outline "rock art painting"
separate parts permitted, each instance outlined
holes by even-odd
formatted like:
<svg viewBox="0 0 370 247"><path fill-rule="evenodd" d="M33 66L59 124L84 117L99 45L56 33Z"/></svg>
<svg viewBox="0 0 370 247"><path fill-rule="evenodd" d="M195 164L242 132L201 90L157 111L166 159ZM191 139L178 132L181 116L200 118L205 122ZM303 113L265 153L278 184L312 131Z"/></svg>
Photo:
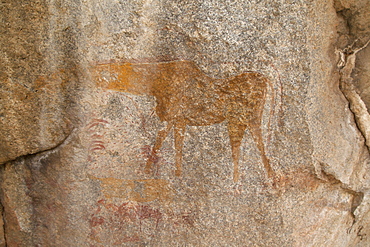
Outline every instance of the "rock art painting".
<svg viewBox="0 0 370 247"><path fill-rule="evenodd" d="M269 80L259 72L247 72L232 77L221 79L208 77L192 61L178 61L147 63L105 63L92 66L92 75L97 86L104 89L139 95L154 96L157 104L155 110L160 121L168 123L163 130L158 131L154 145L146 162L145 171L150 174L157 154L170 131L174 131L176 177L182 174L182 151L186 126L207 126L227 121L228 132L231 148L234 167L233 179L236 183L239 178L239 167L240 147L246 128L250 132L260 153L262 162L268 177L273 177L273 172L263 141L261 125L268 87L273 90ZM270 119L273 113L270 109Z"/></svg>
<svg viewBox="0 0 370 247"><path fill-rule="evenodd" d="M268 177L273 177L273 171L266 153L262 136L261 123L268 87L272 88L271 84L267 78L258 72L248 72L224 79L211 78L201 71L192 61L171 61L169 62L145 63L114 63L98 64L93 67L93 76L97 85L105 89L140 95L154 96L157 104L156 112L161 122L167 122L167 127L157 133L156 140L146 164L146 173L151 172L153 162L159 149L171 130L174 129L176 176L180 176L182 171L182 151L186 126L206 126L227 121L229 135L234 166L233 178L236 183L239 178L239 165L240 147L246 128L250 131L259 150Z"/></svg>
<svg viewBox="0 0 370 247"><path fill-rule="evenodd" d="M134 180L118 179L110 177L108 178L104 178L90 177L93 179L99 180L101 185L104 198L110 199L114 197L137 202L150 202L156 200L163 202L171 201L172 196L172 192L170 188L169 184L167 180L159 179L150 179Z"/></svg>
<svg viewBox="0 0 370 247"><path fill-rule="evenodd" d="M91 214L89 217L89 221L91 229L89 236L91 242L91 246L106 246L107 242L111 246L133 246L131 244L135 244L134 246L147 246L147 243L154 240L158 235L163 234L163 229L166 229L166 233L175 236L179 235L183 232L194 230L198 217L196 212L188 210L176 212L168 208L154 206L131 201L120 203L113 203L103 199L97 201Z"/></svg>

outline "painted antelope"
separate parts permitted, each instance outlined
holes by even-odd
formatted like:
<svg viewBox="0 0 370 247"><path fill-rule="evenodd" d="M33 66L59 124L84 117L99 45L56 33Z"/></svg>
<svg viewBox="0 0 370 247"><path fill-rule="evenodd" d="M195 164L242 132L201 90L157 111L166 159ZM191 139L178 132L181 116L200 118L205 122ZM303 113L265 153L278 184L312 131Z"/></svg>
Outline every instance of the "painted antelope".
<svg viewBox="0 0 370 247"><path fill-rule="evenodd" d="M232 152L232 158L234 166L233 178L235 182L239 179L239 160L241 143L246 129L248 128L260 152L263 164L268 176L272 177L273 171L266 155L262 138L261 123L267 88L269 81L262 74L255 72L249 72L225 79L215 79L204 74L192 61L172 61L170 62L146 63L122 63L98 64L93 67L93 74L97 84L105 89L125 92L133 94L154 96L156 100L156 112L160 120L167 122L166 128L158 132L155 143L151 151L151 155L146 164L146 171L150 171L156 154L170 131L174 130L176 176L180 176L182 169L182 151L186 126L206 126L227 121L228 131Z"/></svg>

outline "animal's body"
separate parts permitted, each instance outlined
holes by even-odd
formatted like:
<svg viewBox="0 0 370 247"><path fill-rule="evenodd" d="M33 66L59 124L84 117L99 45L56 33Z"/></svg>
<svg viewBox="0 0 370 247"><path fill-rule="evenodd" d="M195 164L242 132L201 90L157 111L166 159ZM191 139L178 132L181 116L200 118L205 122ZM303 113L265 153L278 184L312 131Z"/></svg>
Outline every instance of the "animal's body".
<svg viewBox="0 0 370 247"><path fill-rule="evenodd" d="M156 100L156 113L160 120L168 123L166 128L157 133L156 141L153 147L151 155L146 164L146 170L150 172L156 152L160 149L163 142L170 131L174 128L176 175L180 176L182 168L182 150L185 130L186 126L206 126L227 121L234 166L234 181L238 181L239 173L239 165L240 147L244 132L248 128L261 154L262 161L269 177L272 176L272 170L265 152L261 128L261 122L269 80L258 72L249 72L225 79L218 79L212 78L203 73L192 61L172 61L170 62L146 63L120 63L102 64L94 66L93 73L99 86L107 89L125 92L138 95L154 96Z"/></svg>

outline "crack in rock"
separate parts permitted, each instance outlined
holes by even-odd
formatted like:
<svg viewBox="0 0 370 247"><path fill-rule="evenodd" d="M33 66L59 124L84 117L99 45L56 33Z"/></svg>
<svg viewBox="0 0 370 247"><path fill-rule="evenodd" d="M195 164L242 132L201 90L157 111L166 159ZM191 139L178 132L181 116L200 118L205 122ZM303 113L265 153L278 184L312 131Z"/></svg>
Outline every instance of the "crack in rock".
<svg viewBox="0 0 370 247"><path fill-rule="evenodd" d="M327 170L326 172L325 167L328 165L322 162L317 162L315 166L315 169L316 177L322 181L328 183L332 185L336 185L344 191L349 194L352 195L351 207L350 212L353 219L353 221L352 226L356 221L356 217L355 213L356 209L360 206L363 201L364 197L364 193L360 191L356 191L348 186L348 185L344 183L339 179L334 176L336 175L330 174Z"/></svg>
<svg viewBox="0 0 370 247"><path fill-rule="evenodd" d="M33 153L30 153L18 156L15 158L7 161L3 163L0 163L0 165L7 164L5 163L10 163L23 157L34 156L38 154L40 154L46 152L55 150L67 142L67 141L72 134L74 132L75 128L73 128L69 131L70 132L66 134L63 139L62 139L53 146L49 148L43 149Z"/></svg>
<svg viewBox="0 0 370 247"><path fill-rule="evenodd" d="M355 49L352 48L353 45L341 50L337 48L336 52L339 58L337 65L340 75L340 80L339 85L340 89L345 97L349 103L350 110L354 115L355 121L358 129L359 129L365 140L365 143L370 151L370 116L367 108L364 102L360 96L356 91L353 84L353 79L351 76L353 69L355 68L356 54L366 47L367 47L370 42L370 39L366 44L359 48Z"/></svg>

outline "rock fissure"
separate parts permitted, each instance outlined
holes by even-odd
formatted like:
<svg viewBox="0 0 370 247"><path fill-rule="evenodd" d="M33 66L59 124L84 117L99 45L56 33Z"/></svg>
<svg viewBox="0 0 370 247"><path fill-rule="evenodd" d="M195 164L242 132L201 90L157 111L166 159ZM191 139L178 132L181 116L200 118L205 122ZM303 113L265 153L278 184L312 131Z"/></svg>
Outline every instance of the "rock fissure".
<svg viewBox="0 0 370 247"><path fill-rule="evenodd" d="M1 246L5 247L7 246L6 229L5 213L3 204L1 200L0 200L1 216L0 214L2 224L1 229L2 235L0 236L0 240L1 242L2 240L2 244L0 241L0 247Z"/></svg>
<svg viewBox="0 0 370 247"><path fill-rule="evenodd" d="M72 127L69 133L65 135L65 137L59 142L55 145L51 147L46 149L40 150L34 153L31 153L19 156L13 159L7 161L3 163L0 163L0 165L3 165L7 163L10 163L19 159L19 158L31 156L36 156L34 155L40 154L46 152L55 150L61 146L66 143L67 139L71 136L75 128L73 127Z"/></svg>
<svg viewBox="0 0 370 247"><path fill-rule="evenodd" d="M350 212L352 217L353 217L353 221L352 226L356 221L356 217L355 213L356 209L360 206L362 202L364 197L364 193L360 191L357 191L351 188L340 180L334 175L325 170L324 166L328 166L326 164L320 163L319 162L319 166L315 168L316 172L316 177L320 180L326 183L328 183L332 185L336 185L341 189L352 196Z"/></svg>
<svg viewBox="0 0 370 247"><path fill-rule="evenodd" d="M364 102L360 96L356 91L353 84L353 79L351 75L355 67L356 58L356 54L362 50L367 47L370 42L370 40L361 47L354 50L351 45L344 49L337 49L336 52L339 56L339 60L337 66L339 70L340 78L339 85L340 89L345 97L349 103L349 107L354 116L357 127L363 136L364 137L366 146L370 149L370 115L366 106Z"/></svg>

